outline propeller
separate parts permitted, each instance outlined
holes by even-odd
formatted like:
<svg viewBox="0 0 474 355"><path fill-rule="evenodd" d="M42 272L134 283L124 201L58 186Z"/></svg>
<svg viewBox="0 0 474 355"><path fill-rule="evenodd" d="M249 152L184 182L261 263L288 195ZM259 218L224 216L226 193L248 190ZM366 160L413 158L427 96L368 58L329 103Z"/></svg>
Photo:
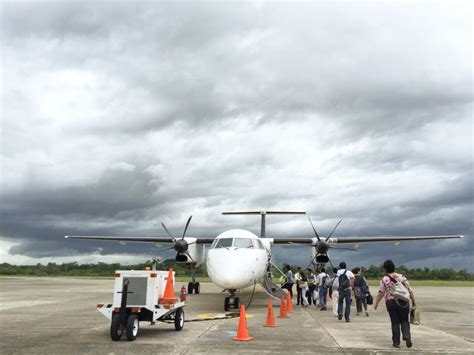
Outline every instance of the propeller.
<svg viewBox="0 0 474 355"><path fill-rule="evenodd" d="M328 242L331 237L335 231L342 221L342 219L340 219L331 232L324 240L321 239L316 230L309 215L308 214L308 218L317 239L318 240L314 246L316 250L316 255L312 258L310 263L308 267L316 260L317 263L324 263L329 262L332 267L334 267L327 253L329 249L333 249L346 250L356 251L355 249L349 248L339 247L335 247L331 246Z"/></svg>
<svg viewBox="0 0 474 355"><path fill-rule="evenodd" d="M163 228L166 232L172 239L174 245L161 250L162 251L171 250L169 249L173 249L177 252L175 259L179 262L185 262L189 259L194 262L193 258L192 258L188 252L188 246L197 243L195 242L189 243L184 239L188 228L192 218L192 214L188 219L185 226L181 239L175 238L169 231L163 222L161 224Z"/></svg>

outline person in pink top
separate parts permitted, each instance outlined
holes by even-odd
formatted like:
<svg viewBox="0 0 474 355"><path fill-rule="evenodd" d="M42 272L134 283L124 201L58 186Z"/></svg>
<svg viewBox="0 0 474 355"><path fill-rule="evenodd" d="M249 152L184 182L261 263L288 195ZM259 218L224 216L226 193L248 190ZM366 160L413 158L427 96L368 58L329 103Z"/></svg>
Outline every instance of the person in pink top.
<svg viewBox="0 0 474 355"><path fill-rule="evenodd" d="M409 311L410 307L409 303L396 298L392 295L395 288L395 282L399 282L408 290L413 308L416 308L416 304L414 296L407 279L404 275L395 272L395 266L392 260L387 260L382 264L387 273L381 280L379 290L374 305L374 310L377 310L378 305L383 298L385 299L386 307L390 317L391 323L393 346L399 348L400 346L400 329L404 339L408 348L412 348L412 343L410 331L409 316Z"/></svg>

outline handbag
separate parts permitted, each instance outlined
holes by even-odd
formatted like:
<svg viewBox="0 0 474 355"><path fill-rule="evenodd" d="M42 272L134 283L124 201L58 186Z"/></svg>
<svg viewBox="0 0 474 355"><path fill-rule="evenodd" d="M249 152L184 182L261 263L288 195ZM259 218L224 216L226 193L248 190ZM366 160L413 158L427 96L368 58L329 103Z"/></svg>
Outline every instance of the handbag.
<svg viewBox="0 0 474 355"><path fill-rule="evenodd" d="M416 308L414 308L410 310L410 323L416 325L420 325L421 323L420 311Z"/></svg>
<svg viewBox="0 0 474 355"><path fill-rule="evenodd" d="M373 297L369 292L366 297L366 301L368 305L372 305L373 303Z"/></svg>
<svg viewBox="0 0 474 355"><path fill-rule="evenodd" d="M391 294L397 302L398 301L403 301L403 303L405 303L409 304L410 300L410 295L408 290L403 283L400 282L396 280L392 277L387 274L387 275L394 284L394 288Z"/></svg>

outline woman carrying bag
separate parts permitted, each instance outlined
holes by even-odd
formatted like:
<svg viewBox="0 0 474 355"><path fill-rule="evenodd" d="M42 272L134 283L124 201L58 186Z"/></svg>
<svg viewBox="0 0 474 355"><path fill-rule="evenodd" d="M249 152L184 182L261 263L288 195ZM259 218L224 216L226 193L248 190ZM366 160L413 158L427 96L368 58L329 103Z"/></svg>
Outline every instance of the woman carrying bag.
<svg viewBox="0 0 474 355"><path fill-rule="evenodd" d="M307 277L303 271L301 274L301 278L298 282L301 289L302 295L302 305L303 307L307 307L309 304L307 297L308 286Z"/></svg>
<svg viewBox="0 0 474 355"><path fill-rule="evenodd" d="M387 310L389 314L391 323L393 347L400 348L400 329L404 339L408 348L412 348L412 343L410 331L409 315L410 305L410 300L412 303L412 307L416 309L416 304L414 296L407 279L404 275L395 272L395 266L392 260L387 260L382 264L387 273L380 282L380 287L374 305L374 310L376 310L382 298L385 298Z"/></svg>
<svg viewBox="0 0 474 355"><path fill-rule="evenodd" d="M355 267L352 271L355 277L354 286L354 294L356 299L356 303L357 317L362 313L362 308L364 308L365 314L368 318L369 314L367 308L367 296L369 293L369 288L367 283L365 279L362 275L362 271L360 267Z"/></svg>

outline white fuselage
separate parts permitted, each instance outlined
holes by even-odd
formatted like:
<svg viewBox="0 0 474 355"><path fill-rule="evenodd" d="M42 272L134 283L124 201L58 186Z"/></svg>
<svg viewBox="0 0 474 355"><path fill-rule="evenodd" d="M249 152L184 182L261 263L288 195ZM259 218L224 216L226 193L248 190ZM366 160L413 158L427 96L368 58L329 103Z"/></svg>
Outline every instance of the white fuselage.
<svg viewBox="0 0 474 355"><path fill-rule="evenodd" d="M213 283L224 289L232 290L241 289L253 285L257 282L261 281L265 274L269 259L270 242L263 239L248 231L239 229L235 229L219 234L207 252L206 261L207 272Z"/></svg>

